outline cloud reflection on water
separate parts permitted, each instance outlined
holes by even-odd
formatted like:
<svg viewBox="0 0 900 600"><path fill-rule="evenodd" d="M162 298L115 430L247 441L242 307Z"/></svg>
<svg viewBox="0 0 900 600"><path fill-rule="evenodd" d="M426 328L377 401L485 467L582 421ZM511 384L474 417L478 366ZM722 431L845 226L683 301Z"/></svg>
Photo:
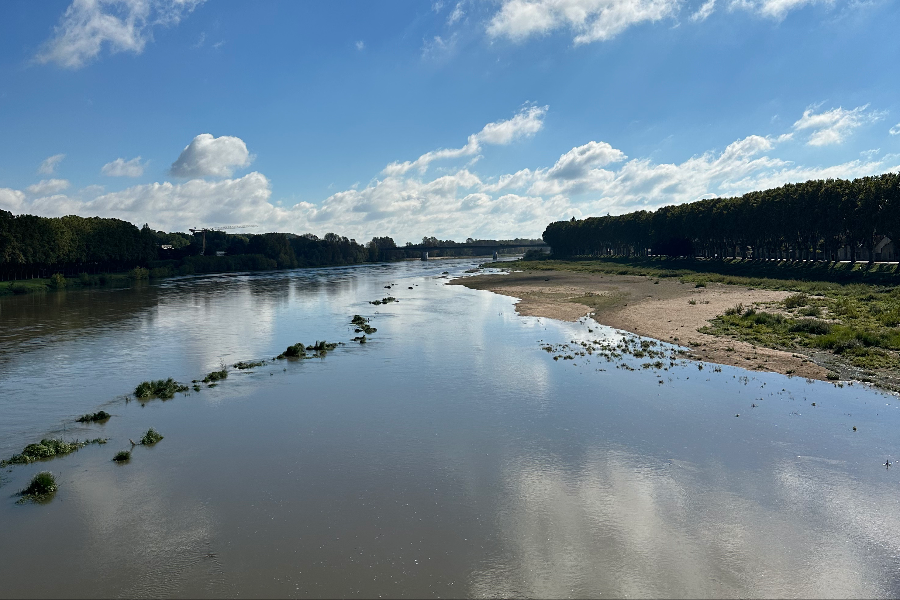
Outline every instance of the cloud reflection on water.
<svg viewBox="0 0 900 600"><path fill-rule="evenodd" d="M734 597L797 596L801 597L894 596L900 588L891 568L900 553L900 504L896 495L856 481L838 466L814 459L780 463L774 473L729 471L716 463L699 468L681 462L661 462L620 449L594 449L587 453L577 472L528 455L510 463L505 476L509 502L499 510L498 524L507 554L472 576L470 594L477 597L518 596L555 597L639 596ZM884 560L871 560L873 548L881 549ZM858 532L848 539L844 531Z"/></svg>

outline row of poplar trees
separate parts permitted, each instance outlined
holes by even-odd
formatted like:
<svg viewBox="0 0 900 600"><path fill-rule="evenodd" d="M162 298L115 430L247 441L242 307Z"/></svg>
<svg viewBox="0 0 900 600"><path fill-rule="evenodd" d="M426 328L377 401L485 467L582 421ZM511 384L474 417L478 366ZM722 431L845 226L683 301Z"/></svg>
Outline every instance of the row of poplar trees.
<svg viewBox="0 0 900 600"><path fill-rule="evenodd" d="M900 175L892 172L881 175L848 180L836 179L814 180L746 194L741 197L708 199L681 205L663 207L653 212L640 211L618 216L595 217L550 223L542 236L558 256L601 255L640 256L651 254L657 255L812 260L836 260L840 249L844 248L850 260L856 261L861 256L873 261L875 246L886 236L892 240L900 240Z"/></svg>

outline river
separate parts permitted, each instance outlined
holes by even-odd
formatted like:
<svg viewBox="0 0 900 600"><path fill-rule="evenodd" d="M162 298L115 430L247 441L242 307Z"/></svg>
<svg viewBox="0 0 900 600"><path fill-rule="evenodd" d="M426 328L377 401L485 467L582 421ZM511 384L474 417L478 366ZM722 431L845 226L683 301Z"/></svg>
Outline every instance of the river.
<svg viewBox="0 0 900 600"><path fill-rule="evenodd" d="M0 459L44 437L110 439L66 456L0 471L0 597L390 596L395 597L596 597L899 596L900 584L900 469L883 465L897 453L898 398L858 385L837 385L678 360L674 366L643 368L635 356L608 361L596 353L567 360L544 346L621 339L624 334L588 321L568 323L516 315L512 299L445 283L473 266L474 260L453 260L178 278L122 290L84 290L0 299ZM138 401L129 395L142 380L172 377L185 383L239 360L262 360L267 365L243 372L232 368L226 381L166 400ZM40 469L53 471L61 488L48 504L18 503L16 495ZM343 344L323 358L299 361L271 360L291 343L324 340ZM110 459L150 426L166 436L156 446L136 447L126 465ZM378 330L359 345L349 322L356 313ZM77 416L102 409L114 415L106 424L81 425ZM368 303L387 295L400 301L378 306Z"/></svg>

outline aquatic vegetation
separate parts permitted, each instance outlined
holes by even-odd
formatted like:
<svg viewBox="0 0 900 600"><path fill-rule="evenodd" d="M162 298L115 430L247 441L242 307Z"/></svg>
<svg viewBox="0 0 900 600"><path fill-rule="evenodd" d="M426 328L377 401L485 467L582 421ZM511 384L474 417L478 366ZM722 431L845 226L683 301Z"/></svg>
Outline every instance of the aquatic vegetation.
<svg viewBox="0 0 900 600"><path fill-rule="evenodd" d="M319 357L323 357L330 351L335 349L339 344L337 343L329 343L323 340L324 341L318 341L313 345L307 346L306 350L314 352L314 356Z"/></svg>
<svg viewBox="0 0 900 600"><path fill-rule="evenodd" d="M85 423L105 421L111 417L111 415L102 410L92 414L86 414L76 420L78 422Z"/></svg>
<svg viewBox="0 0 900 600"><path fill-rule="evenodd" d="M305 354L306 348L302 343L298 343L288 346L286 350L277 356L277 359L292 358L306 358Z"/></svg>
<svg viewBox="0 0 900 600"><path fill-rule="evenodd" d="M47 459L68 454L75 451L89 444L104 444L107 440L103 438L97 438L82 442L78 440L67 442L61 439L53 438L46 438L37 443L28 444L20 453L0 462L0 468L17 464L29 464L38 460Z"/></svg>
<svg viewBox="0 0 900 600"><path fill-rule="evenodd" d="M389 296L379 300L370 301L370 304L377 305L386 304L395 302L399 302L399 300L393 297Z"/></svg>
<svg viewBox="0 0 900 600"><path fill-rule="evenodd" d="M377 329L368 325L369 319L363 317L357 314L352 318L351 323L357 327L354 330L355 333L363 333L367 335L371 335L377 331ZM356 338L354 341L358 341Z"/></svg>
<svg viewBox="0 0 900 600"><path fill-rule="evenodd" d="M364 344L368 342L365 335L361 336L360 336L352 338L352 341L359 342L360 344Z"/></svg>
<svg viewBox="0 0 900 600"><path fill-rule="evenodd" d="M131 451L127 450L121 450L115 454L112 460L115 462L125 462L131 459Z"/></svg>
<svg viewBox="0 0 900 600"><path fill-rule="evenodd" d="M228 374L227 368L223 364L220 370L211 372L206 375L202 381L204 383L210 384L227 378Z"/></svg>
<svg viewBox="0 0 900 600"><path fill-rule="evenodd" d="M58 489L58 486L54 474L48 471L43 471L34 475L29 485L18 493L22 497L20 502L25 501L43 502L49 500Z"/></svg>
<svg viewBox="0 0 900 600"><path fill-rule="evenodd" d="M170 378L163 380L144 381L135 388L134 395L140 399L148 399L156 397L162 399L170 399L174 397L175 393L188 391L188 386L179 383Z"/></svg>
<svg viewBox="0 0 900 600"><path fill-rule="evenodd" d="M257 367L264 366L267 364L266 361L257 361L253 362L245 361L240 361L240 362L233 364L232 367L241 370L251 369Z"/></svg>
<svg viewBox="0 0 900 600"><path fill-rule="evenodd" d="M140 444L145 445L152 445L158 442L163 439L163 436L152 427L148 429L148 430L140 440Z"/></svg>

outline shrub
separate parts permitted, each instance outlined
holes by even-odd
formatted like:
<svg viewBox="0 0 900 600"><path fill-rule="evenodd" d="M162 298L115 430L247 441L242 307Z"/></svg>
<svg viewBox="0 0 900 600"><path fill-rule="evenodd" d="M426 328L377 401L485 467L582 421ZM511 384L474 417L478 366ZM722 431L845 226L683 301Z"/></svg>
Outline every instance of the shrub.
<svg viewBox="0 0 900 600"><path fill-rule="evenodd" d="M144 435L140 440L140 444L145 445L152 445L162 440L164 436L163 436L151 427Z"/></svg>
<svg viewBox="0 0 900 600"><path fill-rule="evenodd" d="M207 384L218 381L223 380L227 378L228 374L227 368L223 365L220 370L211 372L206 375L202 381L202 382Z"/></svg>
<svg viewBox="0 0 900 600"><path fill-rule="evenodd" d="M743 303L739 303L733 307L726 310L724 314L728 316L733 316L738 315L738 316L742 314L744 310Z"/></svg>
<svg viewBox="0 0 900 600"><path fill-rule="evenodd" d="M58 488L54 475L48 471L43 471L34 475L29 485L19 493L20 495L37 499L45 498L50 495L56 492Z"/></svg>
<svg viewBox="0 0 900 600"><path fill-rule="evenodd" d="M785 308L790 309L798 308L804 306L808 303L808 296L803 293L798 293L787 297L783 302Z"/></svg>
<svg viewBox="0 0 900 600"><path fill-rule="evenodd" d="M145 381L141 383L135 388L134 395L140 399L147 399L155 397L162 399L169 399L173 398L175 393L188 391L188 386L179 383L170 378L165 380Z"/></svg>
<svg viewBox="0 0 900 600"><path fill-rule="evenodd" d="M111 416L110 414L102 410L92 414L87 414L77 419L77 422L87 423L92 422L104 421L110 418Z"/></svg>
<svg viewBox="0 0 900 600"><path fill-rule="evenodd" d="M149 279L150 272L146 268L140 267L135 267L129 274L129 278L135 281L145 280Z"/></svg>
<svg viewBox="0 0 900 600"><path fill-rule="evenodd" d="M60 273L54 273L50 278L50 286L55 289L61 289L65 287L67 282L64 276Z"/></svg>
<svg viewBox="0 0 900 600"><path fill-rule="evenodd" d="M125 462L131 459L131 451L127 450L121 450L115 454L112 460L116 462Z"/></svg>
<svg viewBox="0 0 900 600"><path fill-rule="evenodd" d="M290 346L288 346L286 350L277 357L278 359L289 358L300 358L305 357L305 353L306 347L301 343L297 343Z"/></svg>

